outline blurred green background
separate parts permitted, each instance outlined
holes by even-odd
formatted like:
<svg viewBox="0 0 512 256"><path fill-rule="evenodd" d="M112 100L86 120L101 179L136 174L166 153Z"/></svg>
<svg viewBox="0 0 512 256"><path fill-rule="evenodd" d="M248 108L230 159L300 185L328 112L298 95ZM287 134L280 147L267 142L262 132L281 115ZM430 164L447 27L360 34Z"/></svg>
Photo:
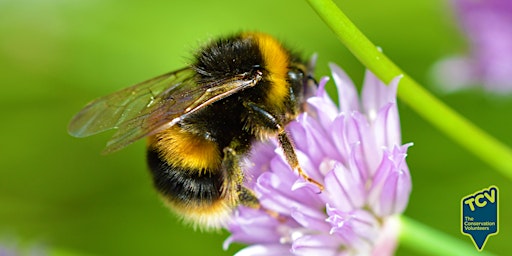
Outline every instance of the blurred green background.
<svg viewBox="0 0 512 256"><path fill-rule="evenodd" d="M185 65L191 56L190 52L207 39L243 30L258 30L270 33L307 55L319 53L317 76L328 75L327 63L332 61L342 66L357 83L361 83L364 69L344 48L304 1L227 1L163 1L63 0L0 0L0 244L25 248L56 248L93 255L231 255L242 247L234 246L224 252L221 245L228 233L201 233L183 225L163 206L153 189L145 164L143 140L115 154L105 156L99 155L111 132L85 139L75 139L67 134L66 127L71 117L90 100ZM447 95L438 93L431 84L429 69L434 62L447 55L464 52L467 47L451 16L447 3L440 0L398 0L380 1L361 0L336 2L364 33L401 67L449 105L508 145L512 145L510 114L512 110L512 98L495 99L481 92L471 91ZM408 162L413 179L413 189L406 215L460 239L472 247L472 241L460 233L460 201L463 196L495 184L500 190L500 233L489 240L484 250L500 252L512 251L512 215L511 182L432 127L404 104L399 103L404 141L416 144L409 151ZM414 255L418 253L400 246L397 255Z"/></svg>

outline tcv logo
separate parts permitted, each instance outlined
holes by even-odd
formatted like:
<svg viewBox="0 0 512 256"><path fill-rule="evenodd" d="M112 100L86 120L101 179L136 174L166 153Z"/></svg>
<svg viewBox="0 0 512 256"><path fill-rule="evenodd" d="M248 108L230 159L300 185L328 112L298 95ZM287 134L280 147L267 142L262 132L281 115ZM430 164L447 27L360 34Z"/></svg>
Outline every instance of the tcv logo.
<svg viewBox="0 0 512 256"><path fill-rule="evenodd" d="M465 235L470 236L477 249L482 251L489 237L498 233L498 188L495 186L490 186L489 188L478 191L464 197L461 201L461 232Z"/></svg>

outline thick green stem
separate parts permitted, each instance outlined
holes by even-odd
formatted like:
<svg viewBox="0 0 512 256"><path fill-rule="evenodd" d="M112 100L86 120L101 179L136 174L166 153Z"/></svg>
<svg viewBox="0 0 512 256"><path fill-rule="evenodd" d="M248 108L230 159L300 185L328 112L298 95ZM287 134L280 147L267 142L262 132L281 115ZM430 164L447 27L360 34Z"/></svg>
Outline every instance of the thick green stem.
<svg viewBox="0 0 512 256"><path fill-rule="evenodd" d="M403 75L398 88L398 97L424 118L461 145L510 179L512 179L512 150L485 132L436 98L406 74L391 61L374 45L369 41L331 0L307 0L311 6L351 52L370 70L386 84L398 75Z"/></svg>
<svg viewBox="0 0 512 256"><path fill-rule="evenodd" d="M490 256L494 254L486 251L479 252L472 244L469 237L467 237L467 242L457 239L443 233L404 216L400 216L401 224L400 237L401 245L411 250L416 251L425 255L439 255L468 256L472 255L485 256Z"/></svg>

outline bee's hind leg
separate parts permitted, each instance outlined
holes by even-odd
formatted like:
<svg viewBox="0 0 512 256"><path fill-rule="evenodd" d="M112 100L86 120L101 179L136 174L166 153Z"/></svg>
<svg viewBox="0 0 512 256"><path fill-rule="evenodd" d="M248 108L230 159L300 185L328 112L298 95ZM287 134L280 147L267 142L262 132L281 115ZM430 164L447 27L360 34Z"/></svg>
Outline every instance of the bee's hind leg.
<svg viewBox="0 0 512 256"><path fill-rule="evenodd" d="M285 220L276 212L262 207L254 192L250 189L243 185L243 173L239 164L239 157L231 147L226 147L224 150L224 157L222 163L222 172L224 180L222 184L221 193L221 197L227 197L228 202L234 207L241 205L256 209L260 209L264 211L272 217L281 221Z"/></svg>
<svg viewBox="0 0 512 256"><path fill-rule="evenodd" d="M221 166L222 180L222 185L220 189L221 195L222 198L226 198L231 207L236 207L240 203L239 194L239 189L242 185L243 181L243 176L241 168L239 162L239 157L236 153L234 149L230 147L226 147L223 151L224 155Z"/></svg>
<svg viewBox="0 0 512 256"><path fill-rule="evenodd" d="M240 203L240 204L251 208L258 209L262 210L270 216L276 219L281 222L285 222L285 218L281 216L278 212L268 209L262 206L261 205L258 199L252 190L244 186L242 186L239 193Z"/></svg>

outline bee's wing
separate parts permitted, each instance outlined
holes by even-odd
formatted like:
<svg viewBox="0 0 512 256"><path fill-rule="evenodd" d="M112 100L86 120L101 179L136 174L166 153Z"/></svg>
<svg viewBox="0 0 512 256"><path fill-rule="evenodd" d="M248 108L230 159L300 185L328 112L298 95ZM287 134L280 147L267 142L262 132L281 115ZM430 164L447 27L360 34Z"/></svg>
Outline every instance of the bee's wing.
<svg viewBox="0 0 512 256"><path fill-rule="evenodd" d="M244 89L255 85L261 78L261 73L251 76L244 74L228 79L198 85L194 77L195 73L191 68L185 68L177 71L165 74L100 98L90 103L72 119L68 128L69 133L76 137L85 137L111 129L118 129L107 144L104 153L116 151L141 138L152 134L172 126L186 116L212 103Z"/></svg>
<svg viewBox="0 0 512 256"><path fill-rule="evenodd" d="M68 127L68 132L75 137L85 137L111 129L118 128L128 121L144 113L148 110L156 107L155 103L158 99L157 97L165 90L174 90L192 77L193 73L188 69L183 69L178 71L165 74L124 89L103 97L99 98L88 104L77 114L73 118Z"/></svg>

